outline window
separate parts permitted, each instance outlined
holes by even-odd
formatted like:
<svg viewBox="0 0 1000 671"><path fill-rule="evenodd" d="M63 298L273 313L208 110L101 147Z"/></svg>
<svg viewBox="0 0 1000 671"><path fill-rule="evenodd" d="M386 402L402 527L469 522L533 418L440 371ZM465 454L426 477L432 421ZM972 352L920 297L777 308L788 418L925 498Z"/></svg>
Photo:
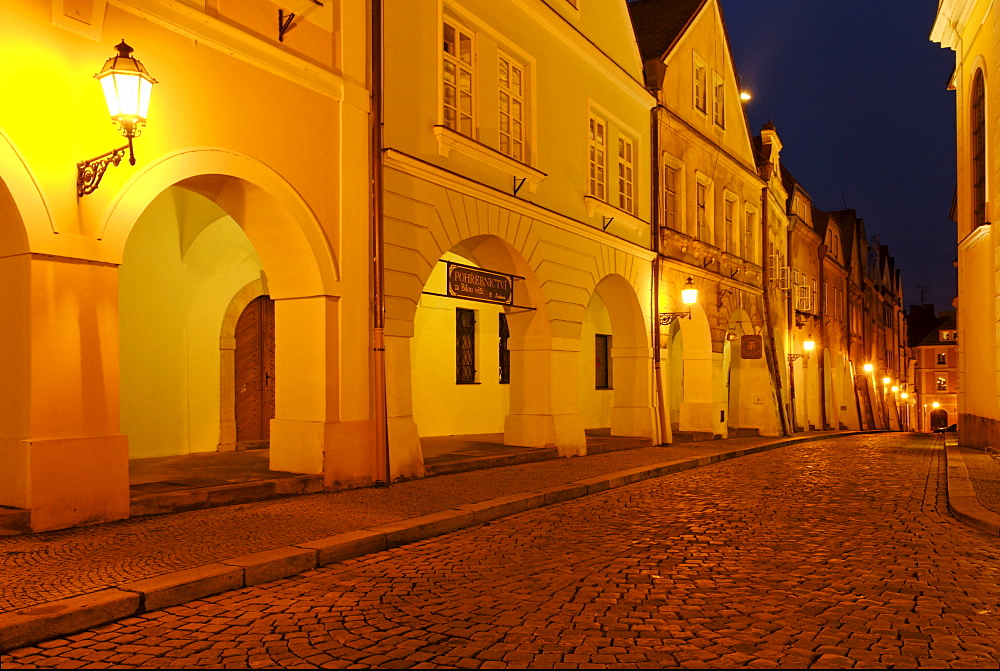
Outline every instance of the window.
<svg viewBox="0 0 1000 671"><path fill-rule="evenodd" d="M743 258L753 263L757 263L757 258L755 244L756 212L748 209L745 213L743 237Z"/></svg>
<svg viewBox="0 0 1000 671"><path fill-rule="evenodd" d="M699 181L696 185L696 236L698 240L708 241L707 235L708 217L707 211L708 191L708 184Z"/></svg>
<svg viewBox="0 0 1000 671"><path fill-rule="evenodd" d="M725 234L725 251L731 253L736 253L736 238L737 234L735 228L736 224L735 220L736 200L728 198L724 202Z"/></svg>
<svg viewBox="0 0 1000 671"><path fill-rule="evenodd" d="M941 331L940 334L940 340L952 340L952 332L950 331Z"/></svg>
<svg viewBox="0 0 1000 671"><path fill-rule="evenodd" d="M591 116L589 120L589 181L588 194L606 202L606 159L607 137L607 126L604 120Z"/></svg>
<svg viewBox="0 0 1000 671"><path fill-rule="evenodd" d="M725 97L724 80L715 74L713 89L713 114L714 122L717 126L725 128Z"/></svg>
<svg viewBox="0 0 1000 671"><path fill-rule="evenodd" d="M502 312L499 315L499 384L510 384L510 353L508 348L509 330L506 314Z"/></svg>
<svg viewBox="0 0 1000 671"><path fill-rule="evenodd" d="M673 230L679 230L679 186L680 172L677 168L667 165L664 170L664 193L665 223L667 227Z"/></svg>
<svg viewBox="0 0 1000 671"><path fill-rule="evenodd" d="M472 384L476 383L475 350L475 311L461 308L456 308L456 384Z"/></svg>
<svg viewBox="0 0 1000 671"><path fill-rule="evenodd" d="M595 389L611 389L610 355L610 335L595 334Z"/></svg>
<svg viewBox="0 0 1000 671"><path fill-rule="evenodd" d="M693 84L694 94L694 104L695 108L703 112L707 112L707 68L705 62L696 54L694 54Z"/></svg>
<svg viewBox="0 0 1000 671"><path fill-rule="evenodd" d="M948 387L947 382L947 378L943 377L938 377L936 383L936 391L947 391Z"/></svg>
<svg viewBox="0 0 1000 671"><path fill-rule="evenodd" d="M500 151L518 161L524 161L524 89L525 83L523 66L500 53L499 62L499 102L500 124Z"/></svg>
<svg viewBox="0 0 1000 671"><path fill-rule="evenodd" d="M937 364L940 365L947 365L947 354L945 353L938 353L937 356Z"/></svg>
<svg viewBox="0 0 1000 671"><path fill-rule="evenodd" d="M625 137L619 136L618 145L618 175L619 197L619 208L630 213L634 213L634 143Z"/></svg>
<svg viewBox="0 0 1000 671"><path fill-rule="evenodd" d="M985 96L982 70L977 70L973 82L971 106L972 156L973 206L973 226L976 227L986 223L986 154L985 131Z"/></svg>
<svg viewBox="0 0 1000 671"><path fill-rule="evenodd" d="M446 20L443 27L443 107L444 125L461 134L470 137L474 136L473 117L473 37L471 33Z"/></svg>

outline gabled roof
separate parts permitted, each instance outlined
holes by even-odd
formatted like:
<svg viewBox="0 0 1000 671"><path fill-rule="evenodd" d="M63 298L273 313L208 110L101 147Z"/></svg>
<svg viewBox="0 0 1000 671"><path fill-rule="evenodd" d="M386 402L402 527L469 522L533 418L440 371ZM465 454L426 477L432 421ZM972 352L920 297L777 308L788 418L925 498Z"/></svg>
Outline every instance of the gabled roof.
<svg viewBox="0 0 1000 671"><path fill-rule="evenodd" d="M951 345L955 344L955 340L942 340L940 336L941 331L946 330L957 330L957 325L955 311L943 311L938 314L938 318L934 324L924 336L916 344L910 346L922 346L946 344Z"/></svg>
<svg viewBox="0 0 1000 671"><path fill-rule="evenodd" d="M640 52L641 58L644 63L650 59L661 59L669 52L691 22L708 0L632 0L627 3Z"/></svg>

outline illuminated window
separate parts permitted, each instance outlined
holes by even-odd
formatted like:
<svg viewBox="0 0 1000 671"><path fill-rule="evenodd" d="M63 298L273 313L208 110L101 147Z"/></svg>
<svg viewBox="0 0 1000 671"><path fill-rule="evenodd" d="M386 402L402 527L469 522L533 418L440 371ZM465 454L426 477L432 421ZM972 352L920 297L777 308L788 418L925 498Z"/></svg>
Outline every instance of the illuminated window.
<svg viewBox="0 0 1000 671"><path fill-rule="evenodd" d="M524 90L525 84L524 67L503 54L499 56L499 102L500 124L500 151L518 161L524 161L524 125L525 111Z"/></svg>
<svg viewBox="0 0 1000 671"><path fill-rule="evenodd" d="M984 83L982 71L978 70L975 75L973 83L971 104L972 158L973 204L973 226L979 226L985 224L987 220L986 209L986 154L985 131L985 98Z"/></svg>
<svg viewBox="0 0 1000 671"><path fill-rule="evenodd" d="M695 108L703 112L707 112L707 67L705 63L697 54L693 54L693 81L694 99L693 101Z"/></svg>
<svg viewBox="0 0 1000 671"><path fill-rule="evenodd" d="M469 137L474 137L473 111L474 107L473 37L472 33L449 21L445 21L443 27L443 122L445 126Z"/></svg>
<svg viewBox="0 0 1000 671"><path fill-rule="evenodd" d="M629 139L619 136L618 147L618 177L619 207L627 212L634 213L634 143Z"/></svg>
<svg viewBox="0 0 1000 671"><path fill-rule="evenodd" d="M940 365L947 365L947 354L945 353L938 353L937 356L937 364Z"/></svg>
<svg viewBox="0 0 1000 671"><path fill-rule="evenodd" d="M610 335L596 334L595 339L595 389L611 389L610 353Z"/></svg>
<svg viewBox="0 0 1000 671"><path fill-rule="evenodd" d="M937 391L947 391L948 387L947 382L947 378L943 377L937 377L936 387Z"/></svg>
<svg viewBox="0 0 1000 671"><path fill-rule="evenodd" d="M472 384L476 383L475 330L475 311L467 309L456 308L456 384Z"/></svg>
<svg viewBox="0 0 1000 671"><path fill-rule="evenodd" d="M593 197L606 201L606 180L607 126L603 119L591 116L589 120L589 139L588 143L589 159L589 169L588 192Z"/></svg>

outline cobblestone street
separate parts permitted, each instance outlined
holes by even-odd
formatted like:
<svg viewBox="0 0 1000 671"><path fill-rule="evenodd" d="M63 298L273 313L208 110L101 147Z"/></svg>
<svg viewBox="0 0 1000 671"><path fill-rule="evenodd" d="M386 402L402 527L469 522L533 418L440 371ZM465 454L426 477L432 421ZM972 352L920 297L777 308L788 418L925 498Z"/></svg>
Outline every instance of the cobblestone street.
<svg viewBox="0 0 1000 671"><path fill-rule="evenodd" d="M846 668L998 668L1000 656L1000 542L957 522L947 512L944 452L926 436L884 434L811 442L756 454L526 512L477 527L305 573L297 577L211 597L3 655L2 668L62 667L395 668L659 668L663 667Z"/></svg>

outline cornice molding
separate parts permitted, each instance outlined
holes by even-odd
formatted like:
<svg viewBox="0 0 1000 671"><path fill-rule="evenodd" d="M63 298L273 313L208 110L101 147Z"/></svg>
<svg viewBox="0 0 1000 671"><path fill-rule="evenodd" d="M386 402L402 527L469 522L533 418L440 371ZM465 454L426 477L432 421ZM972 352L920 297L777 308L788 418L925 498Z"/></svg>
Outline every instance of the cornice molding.
<svg viewBox="0 0 1000 671"><path fill-rule="evenodd" d="M384 151L384 167L394 169L498 206L605 246L625 252L650 263L656 254L651 250L615 236L605 233L601 230L561 214L502 192L399 151L391 148Z"/></svg>
<svg viewBox="0 0 1000 671"><path fill-rule="evenodd" d="M452 149L502 171L516 179L527 179L530 192L535 193L540 182L546 178L547 174L509 157L502 153L486 145L460 134L446 126L436 125L433 130L438 143L439 154L445 158L449 157Z"/></svg>
<svg viewBox="0 0 1000 671"><path fill-rule="evenodd" d="M958 249L962 251L966 251L976 246L990 235L991 229L991 224L987 223L977 227L958 244Z"/></svg>
<svg viewBox="0 0 1000 671"><path fill-rule="evenodd" d="M334 72L288 52L191 6L175 0L107 0L110 4L181 35L194 39L199 43L236 58L261 69L339 101L344 101L344 78Z"/></svg>
<svg viewBox="0 0 1000 671"><path fill-rule="evenodd" d="M588 215L592 217L598 215L610 219L614 219L615 222L624 224L636 232L640 232L645 227L649 227L649 223L632 214L595 197L589 195L584 197L584 201Z"/></svg>

